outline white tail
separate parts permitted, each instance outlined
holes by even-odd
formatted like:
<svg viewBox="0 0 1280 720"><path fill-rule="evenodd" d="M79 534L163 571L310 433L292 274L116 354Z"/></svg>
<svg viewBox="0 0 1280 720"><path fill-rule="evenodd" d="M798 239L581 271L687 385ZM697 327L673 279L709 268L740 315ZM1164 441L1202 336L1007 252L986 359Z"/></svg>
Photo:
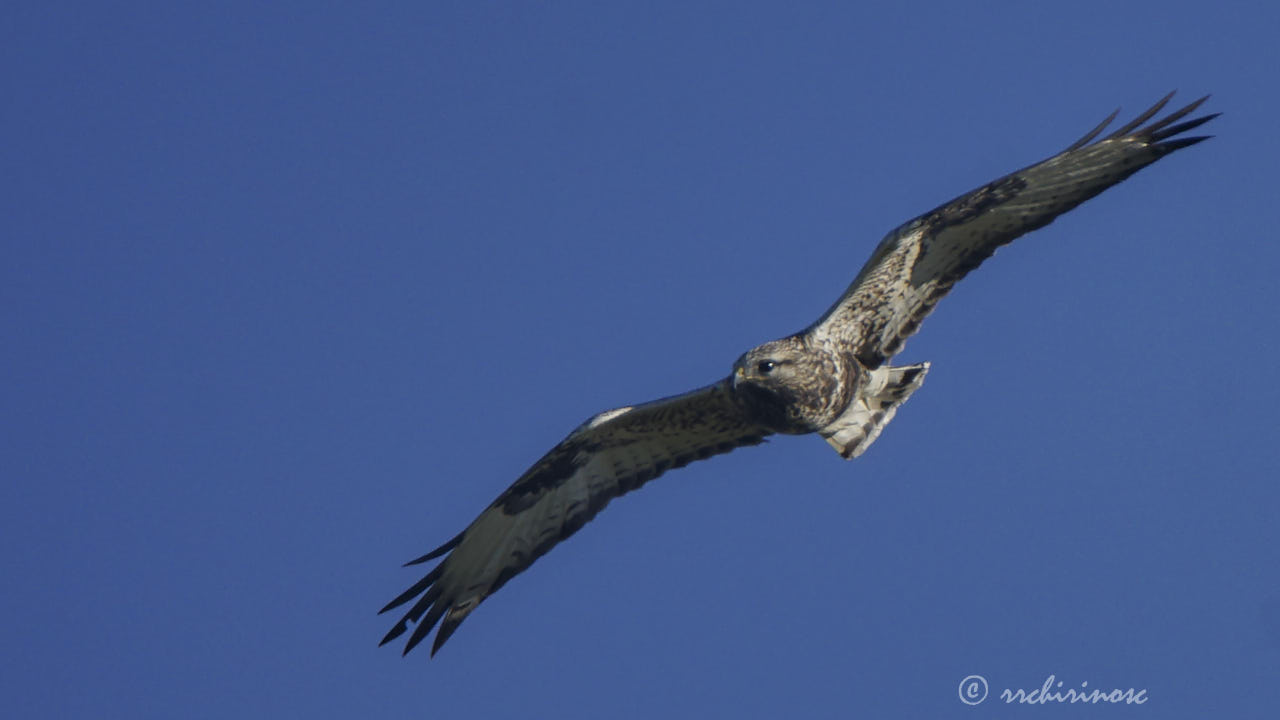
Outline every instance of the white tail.
<svg viewBox="0 0 1280 720"><path fill-rule="evenodd" d="M868 384L837 419L818 432L844 459L851 459L860 455L873 443L883 428L894 416L898 407L921 385L929 368L929 362L915 365L899 367L883 366L871 372Z"/></svg>

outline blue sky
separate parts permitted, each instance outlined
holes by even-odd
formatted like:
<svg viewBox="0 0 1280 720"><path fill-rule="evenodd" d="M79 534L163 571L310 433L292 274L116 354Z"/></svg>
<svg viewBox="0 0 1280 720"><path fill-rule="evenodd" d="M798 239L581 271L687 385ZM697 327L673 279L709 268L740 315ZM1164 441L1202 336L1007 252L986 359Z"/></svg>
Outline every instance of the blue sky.
<svg viewBox="0 0 1280 720"><path fill-rule="evenodd" d="M1278 9L1271 3L882 3L460 3L155 5L19 3L6 9L2 41L0 333L0 539L5 547L0 702L7 717L816 717L1083 716L1088 708L1004 707L999 690L1040 687L1051 673L1067 687L1145 688L1148 704L1107 710L1119 717L1263 717L1280 702L1280 558L1276 278ZM1118 105L1130 117L1174 87L1185 102L1210 92L1214 140L1175 155L998 254L943 302L898 362L933 361L931 375L866 456L847 464L816 437L784 438L670 474L622 500L476 610L435 660L375 645L394 619L373 614L419 575L398 565L448 539L566 432L596 411L680 392L722 377L742 350L806 326L839 295L885 231L947 199L1065 147ZM987 678L992 697L975 709L959 702L958 683L973 673Z"/></svg>

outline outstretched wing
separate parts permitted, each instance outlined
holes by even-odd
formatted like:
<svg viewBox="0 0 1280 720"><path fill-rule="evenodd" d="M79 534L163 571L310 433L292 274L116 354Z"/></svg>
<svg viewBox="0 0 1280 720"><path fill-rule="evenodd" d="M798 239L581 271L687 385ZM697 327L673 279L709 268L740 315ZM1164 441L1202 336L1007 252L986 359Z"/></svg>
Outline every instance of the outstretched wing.
<svg viewBox="0 0 1280 720"><path fill-rule="evenodd" d="M727 380L675 397L601 413L584 423L528 470L460 534L438 549L409 563L414 565L448 554L438 566L379 612L386 612L417 598L414 604L379 644L387 644L416 624L403 652L407 654L440 622L432 650L432 656L479 603L596 515L609 501L672 469L744 446L760 444L770 432L748 421Z"/></svg>
<svg viewBox="0 0 1280 720"><path fill-rule="evenodd" d="M1175 137L1216 117L1217 113L1174 124L1200 106L1208 96L1143 127L1172 98L1172 92L1147 111L1103 139L1091 143L1115 118L1116 112L1062 153L985 185L899 227L884 238L844 295L809 330L833 338L850 348L866 367L875 368L894 355L951 287L1004 244L1040 227L1173 151L1198 143L1208 137Z"/></svg>

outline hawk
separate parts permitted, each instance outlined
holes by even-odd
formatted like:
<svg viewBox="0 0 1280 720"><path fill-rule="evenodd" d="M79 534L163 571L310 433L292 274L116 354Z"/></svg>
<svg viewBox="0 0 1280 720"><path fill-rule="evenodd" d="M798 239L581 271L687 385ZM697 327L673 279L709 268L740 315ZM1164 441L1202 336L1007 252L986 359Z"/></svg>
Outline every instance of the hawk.
<svg viewBox="0 0 1280 720"><path fill-rule="evenodd" d="M413 628L403 651L406 655L439 624L430 654L434 655L478 604L590 520L611 501L670 470L742 447L760 444L771 434L819 434L846 460L862 455L925 378L929 363L895 367L887 364L950 288L1002 246L1038 228L1163 157L1209 138L1182 134L1217 117L1217 113L1182 121L1208 98L1202 98L1147 125L1170 101L1172 92L1138 117L1099 140L1118 110L1061 153L963 195L894 229L882 240L844 294L815 323L795 334L752 348L737 359L729 376L704 388L643 404L609 410L587 420L533 465L457 536L407 565L445 558L380 612L413 603L381 641L384 645Z"/></svg>

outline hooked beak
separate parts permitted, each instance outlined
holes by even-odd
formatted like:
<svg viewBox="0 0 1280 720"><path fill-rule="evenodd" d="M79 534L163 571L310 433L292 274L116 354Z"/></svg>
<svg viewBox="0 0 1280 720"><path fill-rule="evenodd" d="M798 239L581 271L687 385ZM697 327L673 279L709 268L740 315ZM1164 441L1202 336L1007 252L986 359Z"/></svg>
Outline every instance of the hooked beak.
<svg viewBox="0 0 1280 720"><path fill-rule="evenodd" d="M736 367L732 376L731 377L731 386L736 390L740 380L745 378L745 370L743 366Z"/></svg>

